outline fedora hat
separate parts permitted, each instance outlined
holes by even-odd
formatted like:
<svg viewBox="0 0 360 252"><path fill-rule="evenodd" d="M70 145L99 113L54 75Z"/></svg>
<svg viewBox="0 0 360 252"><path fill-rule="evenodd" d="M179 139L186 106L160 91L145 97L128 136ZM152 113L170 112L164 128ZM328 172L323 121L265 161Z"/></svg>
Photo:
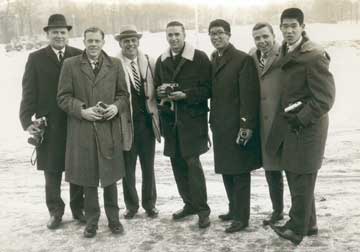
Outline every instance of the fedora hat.
<svg viewBox="0 0 360 252"><path fill-rule="evenodd" d="M65 19L64 15L60 14L54 14L50 16L48 20L48 25L43 28L43 29L46 33L50 28L67 28L69 32L72 28L72 26L71 26L66 23L66 19Z"/></svg>
<svg viewBox="0 0 360 252"><path fill-rule="evenodd" d="M119 41L122 39L130 37L137 37L139 40L142 36L142 34L137 32L137 29L135 25L124 25L120 27L120 33L116 35L115 34L115 38L118 42Z"/></svg>

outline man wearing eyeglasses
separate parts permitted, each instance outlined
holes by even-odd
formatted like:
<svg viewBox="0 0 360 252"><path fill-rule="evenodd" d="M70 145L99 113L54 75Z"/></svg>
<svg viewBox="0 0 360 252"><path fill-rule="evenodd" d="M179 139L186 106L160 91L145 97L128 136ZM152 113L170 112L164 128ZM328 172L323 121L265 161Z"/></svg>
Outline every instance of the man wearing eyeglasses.
<svg viewBox="0 0 360 252"><path fill-rule="evenodd" d="M231 233L241 231L247 227L249 223L250 211L250 172L255 169L259 168L261 164L260 155L260 149L258 125L259 101L259 84L256 66L252 57L245 53L236 49L229 41L231 35L230 24L224 20L218 19L211 22L209 26L209 33L211 42L216 49L212 55L212 89L210 119L210 125L213 135L213 141L215 168L216 173L222 174L224 184L229 202L229 212L218 217L224 221L232 221L231 225L224 232Z"/></svg>

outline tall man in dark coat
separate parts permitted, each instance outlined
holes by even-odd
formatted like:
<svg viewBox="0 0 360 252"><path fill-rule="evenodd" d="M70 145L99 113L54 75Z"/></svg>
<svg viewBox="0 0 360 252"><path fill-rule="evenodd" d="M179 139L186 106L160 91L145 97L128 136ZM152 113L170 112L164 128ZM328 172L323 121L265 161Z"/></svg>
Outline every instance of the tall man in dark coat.
<svg viewBox="0 0 360 252"><path fill-rule="evenodd" d="M215 172L222 174L225 187L229 202L229 212L218 217L223 220L233 220L232 224L225 231L229 233L236 232L242 230L248 226L250 211L250 172L255 169L259 168L261 164L260 149L258 126L259 100L259 84L257 72L253 58L245 53L236 49L229 41L231 35L230 24L224 20L218 19L211 22L209 26L209 33L211 41L216 50L212 55L212 88L210 120L210 124L213 135Z"/></svg>
<svg viewBox="0 0 360 252"><path fill-rule="evenodd" d="M86 227L84 231L84 236L90 238L95 236L100 215L100 209L98 199L98 189L99 181L104 190L104 205L109 227L112 233L119 234L124 231L119 219L118 195L116 182L125 176L125 167L123 150L130 150L132 141L132 132L130 116L129 96L126 86L124 71L119 59L108 56L102 49L105 42L103 31L96 27L90 27L84 31L84 43L86 48L82 54L65 61L60 77L57 98L59 106L68 114L68 127L66 147L65 178L68 182L84 186Z"/></svg>
<svg viewBox="0 0 360 252"><path fill-rule="evenodd" d="M283 90L281 96L281 102L271 131L266 144L269 153L274 154L281 152L281 165L285 170L291 196L291 208L289 213L290 219L284 226L273 226L274 231L280 236L298 245L302 240L303 236L317 234L318 230L316 220L314 193L315 183L318 171L321 166L326 142L329 120L327 114L334 102L335 88L333 76L329 71L330 58L324 49L310 41L304 31L304 14L299 8L292 8L282 11L280 27L284 38L282 49L283 57L279 63L282 70ZM297 108L295 104L300 104Z"/></svg>
<svg viewBox="0 0 360 252"><path fill-rule="evenodd" d="M49 40L49 46L34 52L29 55L24 74L22 84L23 88L20 109L20 118L23 129L34 135L39 134L40 130L36 125L32 123L32 115L37 118L46 117L47 121L47 125L42 143L36 148L37 158L37 168L44 171L45 179L45 185L46 203L51 217L46 226L50 229L55 229L60 225L64 211L64 203L61 197L61 185L62 173L64 170L65 152L66 132L66 114L57 107L56 96L60 72L62 65L64 59L80 54L81 50L71 47L67 45L69 33L72 27L67 24L64 16L60 14L55 14L49 17L48 24L44 29ZM83 191L82 187L70 183L70 205L74 219L85 221L83 213Z"/></svg>
<svg viewBox="0 0 360 252"><path fill-rule="evenodd" d="M278 153L274 156L268 154L265 147L266 142L280 102L280 95L282 90L281 71L277 64L280 58L280 45L275 41L275 37L272 26L267 23L260 22L254 25L252 33L256 47L251 50L250 54L254 59L258 71L260 82L260 133L262 156L262 161L269 190L273 211L269 218L264 220L262 224L266 225L273 224L283 218L283 179L282 168L280 164L280 154Z"/></svg>
<svg viewBox="0 0 360 252"><path fill-rule="evenodd" d="M207 228L210 224L209 216L210 209L207 203L207 196L205 178L199 156L208 150L208 133L207 116L208 108L207 103L210 93L211 66L208 58L204 52L194 49L189 43L185 42L185 30L183 24L173 21L168 24L166 30L167 40L170 46L158 59L156 63L155 74L155 82L157 86L157 97L167 101L160 105L159 109L163 135L165 139L164 151L164 155L169 156L171 160L172 167L179 193L182 198L185 205L181 210L173 214L173 219L176 220L192 214L198 214L199 218L199 228ZM169 87L174 84L173 88Z"/></svg>

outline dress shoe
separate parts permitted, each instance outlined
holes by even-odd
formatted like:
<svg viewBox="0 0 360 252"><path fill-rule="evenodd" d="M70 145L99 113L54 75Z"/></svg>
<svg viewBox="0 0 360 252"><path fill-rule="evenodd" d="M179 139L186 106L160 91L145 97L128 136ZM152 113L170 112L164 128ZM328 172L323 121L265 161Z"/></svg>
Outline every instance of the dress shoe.
<svg viewBox="0 0 360 252"><path fill-rule="evenodd" d="M308 230L307 236L311 236L319 234L318 233L318 229L316 226L311 228Z"/></svg>
<svg viewBox="0 0 360 252"><path fill-rule="evenodd" d="M135 214L136 216L137 211L131 210L126 210L126 212L124 214L124 218L126 219L130 219L134 218Z"/></svg>
<svg viewBox="0 0 360 252"><path fill-rule="evenodd" d="M151 209L147 209L146 212L147 216L151 218L155 218L157 217L159 213L158 209L156 209L155 207Z"/></svg>
<svg viewBox="0 0 360 252"><path fill-rule="evenodd" d="M229 211L228 213L219 215L218 218L222 220L223 221L229 221L233 219L233 217L231 213Z"/></svg>
<svg viewBox="0 0 360 252"><path fill-rule="evenodd" d="M277 222L283 219L284 217L283 213L281 212L273 212L269 218L264 220L263 221L263 225L266 226L271 224L275 224Z"/></svg>
<svg viewBox="0 0 360 252"><path fill-rule="evenodd" d="M172 216L174 220L178 220L184 218L184 217L196 214L197 213L193 210L188 208L184 208L180 210L172 214L174 215Z"/></svg>
<svg viewBox="0 0 360 252"><path fill-rule="evenodd" d="M296 245L300 244L303 238L303 236L295 233L295 232L290 229L289 229L284 226L280 226L270 225L273 230L281 237L290 241Z"/></svg>
<svg viewBox="0 0 360 252"><path fill-rule="evenodd" d="M56 229L60 226L62 219L61 217L51 216L50 219L47 224L47 228L50 229Z"/></svg>
<svg viewBox="0 0 360 252"><path fill-rule="evenodd" d="M88 238L92 238L96 236L96 232L97 228L96 226L87 226L84 230L84 237Z"/></svg>
<svg viewBox="0 0 360 252"><path fill-rule="evenodd" d="M124 229L122 224L119 221L119 223L115 225L110 225L109 223L109 227L112 233L115 234L120 234L124 233Z"/></svg>
<svg viewBox="0 0 360 252"><path fill-rule="evenodd" d="M81 212L79 213L73 213L73 219L76 220L81 223L84 224L86 223L86 219L83 213Z"/></svg>
<svg viewBox="0 0 360 252"><path fill-rule="evenodd" d="M199 228L206 228L210 226L210 220L208 216L199 216L198 224Z"/></svg>
<svg viewBox="0 0 360 252"><path fill-rule="evenodd" d="M244 223L240 221L233 221L230 226L231 227L226 228L225 231L227 233L232 233L240 231L246 228L247 226L248 228L248 223Z"/></svg>

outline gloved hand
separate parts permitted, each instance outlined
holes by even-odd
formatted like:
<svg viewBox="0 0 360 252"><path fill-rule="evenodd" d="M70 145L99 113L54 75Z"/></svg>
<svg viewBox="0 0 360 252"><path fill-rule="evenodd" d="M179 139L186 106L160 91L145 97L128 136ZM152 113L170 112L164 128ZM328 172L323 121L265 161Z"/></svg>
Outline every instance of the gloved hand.
<svg viewBox="0 0 360 252"><path fill-rule="evenodd" d="M291 127L291 129L297 131L302 128L303 128L303 126L296 113L283 113L284 118L285 118Z"/></svg>

